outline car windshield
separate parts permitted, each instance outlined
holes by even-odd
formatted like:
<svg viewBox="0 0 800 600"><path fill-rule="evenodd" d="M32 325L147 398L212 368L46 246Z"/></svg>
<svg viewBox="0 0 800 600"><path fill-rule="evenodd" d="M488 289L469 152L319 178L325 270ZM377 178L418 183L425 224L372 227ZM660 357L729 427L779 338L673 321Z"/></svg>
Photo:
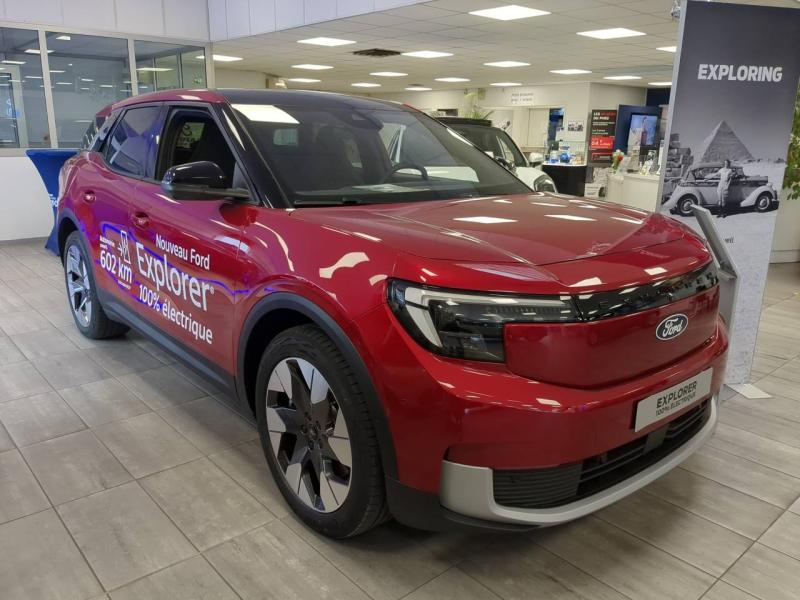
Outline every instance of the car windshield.
<svg viewBox="0 0 800 600"><path fill-rule="evenodd" d="M427 116L405 108L378 105L374 107L296 106L289 104L234 104L233 108L256 144L288 198L294 206L402 202L524 193L531 191L514 176L459 135Z"/></svg>
<svg viewBox="0 0 800 600"><path fill-rule="evenodd" d="M504 158L517 167L527 167L527 162L517 146L506 132L497 128L477 125L463 124L451 124L450 127L465 137L483 151L493 157L500 157Z"/></svg>

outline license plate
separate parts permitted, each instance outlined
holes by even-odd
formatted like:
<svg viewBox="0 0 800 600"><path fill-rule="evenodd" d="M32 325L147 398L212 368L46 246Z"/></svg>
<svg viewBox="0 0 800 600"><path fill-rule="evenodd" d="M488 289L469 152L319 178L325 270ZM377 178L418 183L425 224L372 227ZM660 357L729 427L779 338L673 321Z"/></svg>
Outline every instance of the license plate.
<svg viewBox="0 0 800 600"><path fill-rule="evenodd" d="M638 432L646 427L675 413L706 396L710 393L713 371L712 367L696 376L650 396L640 401L637 406L634 431Z"/></svg>

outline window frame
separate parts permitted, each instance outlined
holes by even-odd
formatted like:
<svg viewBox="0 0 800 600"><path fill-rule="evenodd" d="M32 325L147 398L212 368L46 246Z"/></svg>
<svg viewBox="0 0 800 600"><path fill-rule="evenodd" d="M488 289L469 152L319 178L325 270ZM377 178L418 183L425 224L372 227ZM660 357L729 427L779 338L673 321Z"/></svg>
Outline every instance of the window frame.
<svg viewBox="0 0 800 600"><path fill-rule="evenodd" d="M40 54L32 59L41 60L47 121L50 138L50 149L70 149L78 151L86 151L79 148L65 148L59 144L55 115L55 108L51 82L51 74L47 52L47 32L81 35L89 35L126 40L128 48L131 89L131 98L142 95L138 89L134 45L136 41L149 41L184 46L194 46L202 48L205 58L206 88L215 88L215 72L212 57L212 43L208 40L126 33L93 28L51 24L47 25L4 20L0 17L0 28L34 30L39 36L39 46ZM24 147L0 148L0 158L9 157L26 156L26 151L37 147L25 146ZM94 118L94 114L86 115L86 118Z"/></svg>
<svg viewBox="0 0 800 600"><path fill-rule="evenodd" d="M162 114L161 139L154 161L151 182L159 184L162 182L154 177L160 171L166 145L166 135L175 116L183 111L205 112L218 128L225 140L237 166L242 174L247 188L250 193L250 200L242 201L247 203L270 206L264 202L255 185L246 163L233 140L229 131L220 118L218 112L213 104L202 102L193 102L168 101L163 102L164 110Z"/></svg>
<svg viewBox="0 0 800 600"><path fill-rule="evenodd" d="M102 158L104 165L111 171L118 175L138 181L156 182L153 176L153 168L155 163L151 162L153 139L148 140L148 149L145 167L145 174L140 176L116 168L110 162L107 155L108 142L113 136L116 130L123 121L125 116L130 110L157 106L160 110L155 122L158 126L158 134L154 137L160 137L163 133L165 108L163 102L143 102L124 107L116 112L116 118L113 113L107 118L107 122L113 118L113 122L101 140L102 128L95 141L96 150Z"/></svg>

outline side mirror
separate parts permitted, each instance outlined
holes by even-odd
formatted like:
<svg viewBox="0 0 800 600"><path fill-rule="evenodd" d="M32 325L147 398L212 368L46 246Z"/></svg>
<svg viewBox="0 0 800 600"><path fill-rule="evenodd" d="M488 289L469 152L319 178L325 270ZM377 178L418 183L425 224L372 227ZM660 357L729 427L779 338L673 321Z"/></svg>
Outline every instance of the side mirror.
<svg viewBox="0 0 800 600"><path fill-rule="evenodd" d="M544 155L540 153L536 152L531 152L528 156L529 163L532 167L536 167L540 165L544 162Z"/></svg>
<svg viewBox="0 0 800 600"><path fill-rule="evenodd" d="M494 159L496 162L505 168L512 173L516 171L516 168L514 164L505 158L500 156L495 156Z"/></svg>
<svg viewBox="0 0 800 600"><path fill-rule="evenodd" d="M173 199L182 200L218 200L224 198L248 199L250 195L246 189L231 189L226 186L226 177L223 171L216 163L208 161L199 161L170 167L165 173L161 185L162 190Z"/></svg>

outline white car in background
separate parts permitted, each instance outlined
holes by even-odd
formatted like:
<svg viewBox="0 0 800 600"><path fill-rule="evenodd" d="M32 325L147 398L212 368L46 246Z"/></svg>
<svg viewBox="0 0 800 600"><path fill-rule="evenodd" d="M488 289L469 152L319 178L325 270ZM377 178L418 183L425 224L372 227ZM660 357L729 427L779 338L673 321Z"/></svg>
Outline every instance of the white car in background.
<svg viewBox="0 0 800 600"><path fill-rule="evenodd" d="M461 135L483 151L508 168L521 180L535 191L550 192L557 192L556 186L549 175L531 164L508 133L501 129L493 126L489 120L454 117L437 117L438 120Z"/></svg>

